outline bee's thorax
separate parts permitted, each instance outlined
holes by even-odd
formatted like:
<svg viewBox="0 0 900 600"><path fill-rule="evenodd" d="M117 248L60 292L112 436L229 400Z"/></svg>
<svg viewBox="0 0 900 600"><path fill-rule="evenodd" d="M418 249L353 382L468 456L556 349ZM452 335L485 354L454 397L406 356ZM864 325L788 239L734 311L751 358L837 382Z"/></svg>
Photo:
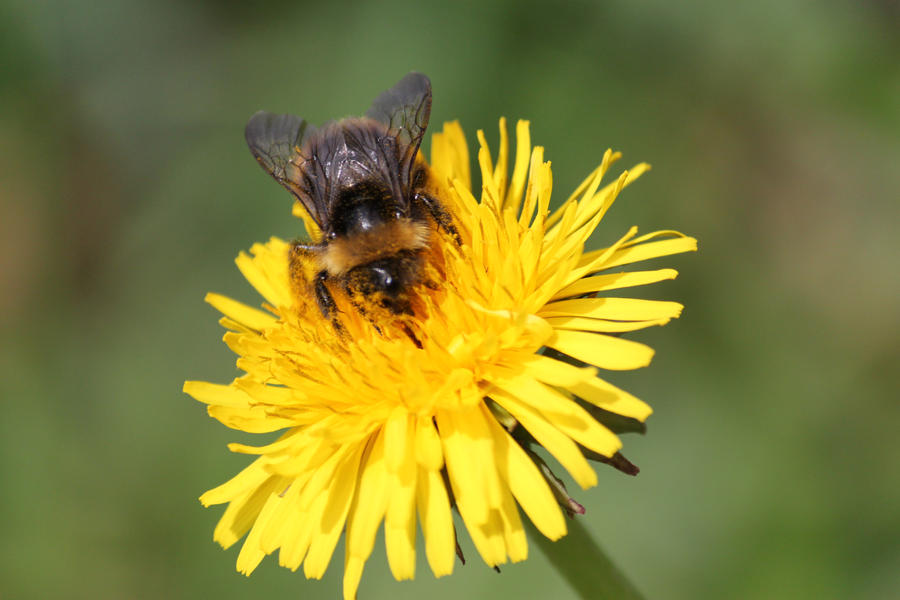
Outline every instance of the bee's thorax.
<svg viewBox="0 0 900 600"><path fill-rule="evenodd" d="M402 251L414 251L424 248L428 243L430 232L429 223L406 218L401 218L384 222L376 223L364 231L358 231L348 236L339 236L328 242L319 256L322 268L332 276L339 276L354 268L377 260L395 255Z"/></svg>

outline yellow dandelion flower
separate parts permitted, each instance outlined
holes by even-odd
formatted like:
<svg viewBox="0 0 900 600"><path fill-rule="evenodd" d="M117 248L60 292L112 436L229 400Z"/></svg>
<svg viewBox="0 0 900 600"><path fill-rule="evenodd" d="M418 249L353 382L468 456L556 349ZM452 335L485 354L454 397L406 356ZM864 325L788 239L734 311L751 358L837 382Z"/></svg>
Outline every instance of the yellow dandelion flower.
<svg viewBox="0 0 900 600"><path fill-rule="evenodd" d="M592 407L642 422L652 411L645 403L598 377L598 369L634 369L648 365L654 350L617 334L666 323L682 311L679 303L603 296L605 292L675 278L674 269L613 272L615 267L696 249L696 239L669 230L639 235L635 227L606 248L585 252L584 245L620 192L649 168L642 163L603 184L619 153L607 151L600 165L555 212L550 213L551 170L541 147L531 147L528 122L518 122L511 177L505 120L500 120L500 152L494 163L481 131L478 158L483 184L479 200L472 194L467 145L458 123L450 123L433 136L431 168L444 204L454 217L463 243L457 245L446 234L433 245L426 266L442 285L420 288L415 314L400 327L363 314L338 300L343 334L338 334L311 297L291 284L287 242L274 238L237 257L238 268L264 298L263 311L213 293L205 299L224 315L225 342L239 357L236 365L246 373L226 386L191 380L183 390L208 406L209 414L231 428L254 433L284 432L274 442L258 447L234 444L229 449L257 458L234 478L200 496L203 505L228 504L213 536L226 549L247 535L237 559L237 570L249 575L266 555L278 551L279 564L318 579L324 574L341 535L345 535L344 598L353 599L382 522L389 567L398 581L415 577L417 522L423 533L428 564L437 577L453 572L456 544L452 511L455 506L480 556L490 566L526 559L528 551L520 508L543 535L555 540L567 533L562 509L533 454L523 448L523 436L545 448L583 489L597 484L596 473L584 455L613 457L622 446L618 437L591 415Z"/></svg>

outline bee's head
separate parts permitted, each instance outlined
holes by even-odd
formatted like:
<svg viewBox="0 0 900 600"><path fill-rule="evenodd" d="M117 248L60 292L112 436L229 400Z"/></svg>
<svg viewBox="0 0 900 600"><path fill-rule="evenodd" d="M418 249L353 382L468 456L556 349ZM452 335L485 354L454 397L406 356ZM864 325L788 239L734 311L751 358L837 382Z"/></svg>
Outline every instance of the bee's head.
<svg viewBox="0 0 900 600"><path fill-rule="evenodd" d="M353 268L346 275L349 287L364 296L369 301L374 302L396 314L409 312L409 289L421 281L421 259L416 252L402 251L395 255L379 259Z"/></svg>

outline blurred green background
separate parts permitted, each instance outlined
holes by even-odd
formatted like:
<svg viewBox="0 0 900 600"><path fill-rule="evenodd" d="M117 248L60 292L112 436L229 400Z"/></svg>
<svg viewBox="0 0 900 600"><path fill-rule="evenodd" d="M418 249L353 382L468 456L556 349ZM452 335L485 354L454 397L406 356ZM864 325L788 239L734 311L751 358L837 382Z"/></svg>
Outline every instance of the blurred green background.
<svg viewBox="0 0 900 600"><path fill-rule="evenodd" d="M469 135L483 127L496 148L496 118L531 119L533 136L553 163L557 199L565 196L612 146L625 152L623 164L650 161L655 170L623 194L592 242L599 246L617 238L633 223L645 230L675 228L700 238L701 253L656 261L680 269L680 279L641 292L687 304L681 321L633 336L659 351L651 368L609 377L655 406L647 435L626 437L624 453L644 470L633 479L603 467L598 488L577 493L593 536L648 598L888 598L900 592L900 277L900 6L896 1L723 3L701 1L424 3L408 1L374 3L111 0L92 2L1 0L0 16L0 598L335 598L340 594L341 547L324 582L310 582L267 559L250 580L234 572L235 548L224 553L210 538L222 508L202 509L196 496L232 476L248 459L227 453L226 442L253 440L213 421L180 389L185 378L225 382L235 376L234 357L220 341L219 315L201 300L209 289L258 303L232 262L238 251L273 235L293 238L303 229L290 215L290 198L255 165L243 143L243 125L256 109L298 113L314 122L363 112L374 96L414 68L433 78L433 126L458 117ZM465 538L470 561L450 577L435 581L422 560L414 584L392 581L380 541L363 579L360 598L576 597L535 547L530 560L495 573L483 566Z"/></svg>

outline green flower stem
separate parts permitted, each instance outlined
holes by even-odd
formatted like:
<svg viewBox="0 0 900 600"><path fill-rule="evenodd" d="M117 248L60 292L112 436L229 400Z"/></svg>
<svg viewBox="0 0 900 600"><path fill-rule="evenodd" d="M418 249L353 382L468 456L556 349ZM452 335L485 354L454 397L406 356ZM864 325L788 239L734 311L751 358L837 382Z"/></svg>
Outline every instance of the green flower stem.
<svg viewBox="0 0 900 600"><path fill-rule="evenodd" d="M606 555L582 524L581 519L577 518L568 521L569 531L566 536L554 543L538 532L529 524L528 529L530 538L541 550L578 595L585 600L644 600L643 596Z"/></svg>

